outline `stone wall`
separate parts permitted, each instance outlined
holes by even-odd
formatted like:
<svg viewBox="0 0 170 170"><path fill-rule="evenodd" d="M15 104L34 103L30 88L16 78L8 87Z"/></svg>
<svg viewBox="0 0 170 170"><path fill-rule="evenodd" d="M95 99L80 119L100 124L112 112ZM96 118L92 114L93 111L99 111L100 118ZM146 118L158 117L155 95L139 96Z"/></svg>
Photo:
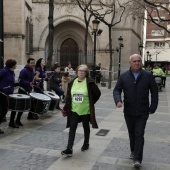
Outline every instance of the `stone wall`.
<svg viewBox="0 0 170 170"><path fill-rule="evenodd" d="M25 26L27 25L25 25L27 17L31 17L32 10L31 6L32 2L31 0L22 1L24 0L15 0L12 4L11 0L5 0L4 3L4 53L5 61L10 58L16 59L18 64L24 65L29 57L31 56L25 53Z"/></svg>
<svg viewBox="0 0 170 170"><path fill-rule="evenodd" d="M5 59L12 58L16 58L18 64L22 66L26 64L26 60L30 57L34 57L36 60L41 57L45 58L45 55L48 49L48 21L49 9L48 0L25 0L27 1L19 0L12 1L6 0L4 5L5 7L5 15L4 19L5 23ZM85 25L83 16L83 12L80 10L78 6L71 4L69 0L63 0L62 2L58 1L55 1L54 10L54 51L59 50L63 41L70 37L79 45L79 49L82 50L84 49L84 39ZM141 40L141 21L133 16L127 17L126 13L125 13L121 22L112 28L112 44L114 50L118 45L118 37L122 36L124 40L124 47L122 50L122 70L128 69L128 60L129 56L133 53L138 53L138 45ZM100 23L99 28L103 30L102 34L99 36L97 36L97 40L96 44L97 46L96 61L97 65L100 62L104 68L109 69L110 61L108 50L109 39L108 32L108 27L104 23ZM25 54L25 23L28 16L32 20L33 26L33 55ZM94 38L92 34L92 22L91 22L88 31L88 50L91 51L93 50ZM118 53L113 52L113 69L116 73L117 69L118 57ZM106 17L109 23L111 20L111 15ZM52 60L56 60L55 55L54 55Z"/></svg>

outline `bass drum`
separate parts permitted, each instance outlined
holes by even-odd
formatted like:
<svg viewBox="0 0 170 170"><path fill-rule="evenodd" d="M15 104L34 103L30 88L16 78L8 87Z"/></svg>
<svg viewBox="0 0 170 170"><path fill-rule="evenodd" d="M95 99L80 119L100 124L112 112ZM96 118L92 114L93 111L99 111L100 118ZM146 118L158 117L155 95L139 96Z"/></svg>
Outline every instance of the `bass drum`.
<svg viewBox="0 0 170 170"><path fill-rule="evenodd" d="M33 113L39 114L43 114L48 112L51 100L51 98L43 94L39 93L30 93L31 101L31 105L30 112Z"/></svg>
<svg viewBox="0 0 170 170"><path fill-rule="evenodd" d="M12 94L10 95L9 96L9 100L8 109L12 111L17 111L21 112L28 111L30 108L30 96L23 94Z"/></svg>
<svg viewBox="0 0 170 170"><path fill-rule="evenodd" d="M50 91L43 91L44 94L51 98L51 102L49 108L50 111L54 111L52 110L56 109L56 107L58 104L60 100L60 97L54 93Z"/></svg>

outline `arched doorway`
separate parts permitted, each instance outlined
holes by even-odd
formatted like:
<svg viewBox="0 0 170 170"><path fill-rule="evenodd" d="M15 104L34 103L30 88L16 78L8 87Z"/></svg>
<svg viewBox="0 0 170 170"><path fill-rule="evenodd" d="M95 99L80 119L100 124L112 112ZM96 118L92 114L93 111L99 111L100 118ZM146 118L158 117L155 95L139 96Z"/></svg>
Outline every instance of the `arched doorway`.
<svg viewBox="0 0 170 170"><path fill-rule="evenodd" d="M60 62L61 66L64 66L65 67L68 62L71 62L73 70L74 69L78 66L78 60L79 48L77 44L73 39L69 38L65 40L62 44L60 48Z"/></svg>

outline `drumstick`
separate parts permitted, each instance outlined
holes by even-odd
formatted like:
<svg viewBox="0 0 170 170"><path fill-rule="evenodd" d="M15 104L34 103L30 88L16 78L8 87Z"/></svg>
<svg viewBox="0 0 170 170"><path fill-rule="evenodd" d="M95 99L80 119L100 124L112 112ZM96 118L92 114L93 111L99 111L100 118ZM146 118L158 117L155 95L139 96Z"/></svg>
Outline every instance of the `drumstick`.
<svg viewBox="0 0 170 170"><path fill-rule="evenodd" d="M4 87L3 89L11 88L11 86L6 86L8 87Z"/></svg>
<svg viewBox="0 0 170 170"><path fill-rule="evenodd" d="M35 75L34 77L31 83L33 83L35 79Z"/></svg>

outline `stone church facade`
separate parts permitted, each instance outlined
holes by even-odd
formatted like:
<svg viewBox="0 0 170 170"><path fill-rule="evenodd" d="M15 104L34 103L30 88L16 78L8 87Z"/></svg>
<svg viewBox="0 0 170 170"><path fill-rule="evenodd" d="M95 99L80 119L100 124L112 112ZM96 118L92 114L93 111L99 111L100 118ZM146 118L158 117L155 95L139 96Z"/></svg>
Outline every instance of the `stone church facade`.
<svg viewBox="0 0 170 170"><path fill-rule="evenodd" d="M4 3L4 59L5 61L10 58L16 59L18 64L18 69L21 69L25 65L28 58L31 57L35 58L36 60L42 57L47 61L48 45L48 21L49 9L48 0L17 0L13 1L9 0L5 0ZM83 12L79 8L79 7L70 3L70 0L61 0L60 1L54 0L54 30L53 53L53 57L52 64L57 61L64 66L70 60L75 66L84 62L84 43L85 25L83 16ZM124 47L121 51L121 72L125 71L129 66L129 56L134 53L139 53L139 45L142 41L143 27L142 21L138 18L132 15L128 16L125 13L120 23L112 27L112 37L113 57L113 72L114 70L113 78L117 77L119 54L115 49L119 47L118 38L122 35ZM99 28L103 30L101 35L97 37L96 46L96 64L101 63L103 68L109 69L109 58L108 45L109 41L108 32L108 27L100 21ZM91 21L88 31L88 65L92 65L94 60L93 55L94 38L92 34L93 29Z"/></svg>

